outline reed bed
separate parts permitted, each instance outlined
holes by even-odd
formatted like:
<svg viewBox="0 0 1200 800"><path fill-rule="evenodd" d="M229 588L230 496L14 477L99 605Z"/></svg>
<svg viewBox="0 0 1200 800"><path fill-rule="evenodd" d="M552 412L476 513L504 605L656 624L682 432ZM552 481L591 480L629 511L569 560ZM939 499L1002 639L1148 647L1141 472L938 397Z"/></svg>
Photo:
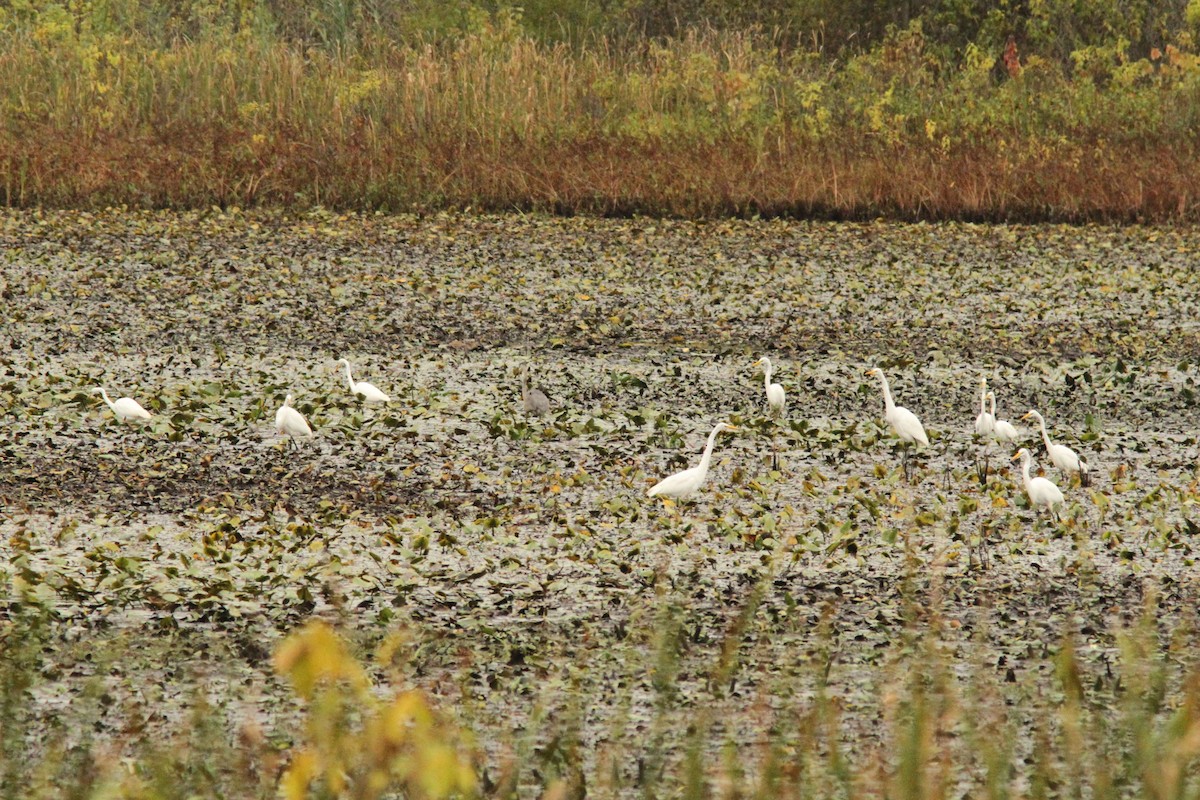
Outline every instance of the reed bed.
<svg viewBox="0 0 1200 800"><path fill-rule="evenodd" d="M932 57L919 28L893 32L883 45L837 65L753 31L692 30L671 39L594 38L581 45L543 43L524 33L514 20L500 16L475 33L438 41L389 41L348 49L317 48L244 29L162 41L132 33L100 34L84 26L11 28L0 39L0 199L8 205L90 207L318 206L361 210L508 209L611 215L864 217L1093 220L1189 220L1197 217L1194 145L1200 72L1196 57L1175 48L1135 63L1113 54L1097 74L1068 71L1035 55L998 78L993 54L975 50L952 67Z"/></svg>

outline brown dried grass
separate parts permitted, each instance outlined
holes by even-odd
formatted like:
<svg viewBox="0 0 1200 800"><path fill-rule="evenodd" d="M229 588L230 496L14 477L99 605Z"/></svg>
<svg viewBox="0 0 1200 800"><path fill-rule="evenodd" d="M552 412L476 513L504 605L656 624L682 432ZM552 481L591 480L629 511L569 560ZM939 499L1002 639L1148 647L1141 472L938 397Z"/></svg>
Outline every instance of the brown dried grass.
<svg viewBox="0 0 1200 800"><path fill-rule="evenodd" d="M962 219L984 221L1196 221L1200 216L1195 194L1200 182L1200 164L1170 148L1128 148L1102 160L1002 156L979 148L943 153L933 148L865 146L838 149L802 144L765 153L745 141L673 142L598 136L542 143L431 136L419 141L387 140L360 133L320 139L297 129L279 128L259 142L250 131L215 125L178 124L149 135L83 135L49 125L27 127L17 135L0 131L1 200L10 206L93 207L321 206L395 211L440 209L533 210L562 214L643 215L678 217L771 216L842 218Z"/></svg>

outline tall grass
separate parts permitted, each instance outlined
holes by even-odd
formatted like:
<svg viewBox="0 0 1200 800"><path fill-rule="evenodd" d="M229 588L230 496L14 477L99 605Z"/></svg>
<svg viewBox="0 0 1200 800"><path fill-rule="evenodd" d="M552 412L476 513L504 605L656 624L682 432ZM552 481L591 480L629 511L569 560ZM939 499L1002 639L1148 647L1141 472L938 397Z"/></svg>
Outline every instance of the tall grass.
<svg viewBox="0 0 1200 800"><path fill-rule="evenodd" d="M17 611L0 631L0 797L383 797L583 797L889 797L916 800L957 797L1190 798L1200 793L1200 674L1160 642L1152 602L1139 623L1119 636L1120 656L1109 672L1080 662L1069 635L1047 647L1052 671L1030 664L1029 677L1017 680L995 665L950 654L936 597L905 598L905 631L880 662L872 698L841 697L830 691L828 677L838 667L838 633L824 622L815 658L772 679L771 696L793 698L783 705L759 704L750 730L736 732L721 727L721 703L746 703L724 691L760 654L745 652L744 635L758 613L769 576L748 595L703 675L704 697L696 697L682 666L684 641L682 597L660 596L658 612L646 614L644 658L629 675L603 678L629 687L603 746L596 752L581 739L580 711L589 701L585 688L529 718L536 727L496 765L463 721L397 673L391 693L374 685L381 670L368 666L324 623L309 624L279 647L274 664L304 703L306 719L284 742L267 740L253 723L228 718L197 695L193 712L171 736L141 735L129 725L121 742L76 741L42 733L52 723L29 702L43 672L54 669L46 619L31 608ZM642 669L651 690L641 702L631 699ZM640 734L629 724L631 716L648 721ZM390 663L389 640L384 640L379 663Z"/></svg>
<svg viewBox="0 0 1200 800"><path fill-rule="evenodd" d="M755 32L695 30L667 40L594 38L579 46L543 43L525 34L514 16L500 14L461 36L435 41L378 41L358 47L312 47L245 25L165 40L124 29L103 31L87 19L67 21L46 14L0 32L0 201L18 206L190 206L262 204L400 210L440 208L535 209L572 213L682 215L787 215L1095 219L1193 219L1199 216L1194 132L1200 122L1200 62L1180 47L1134 62L1117 50L1080 52L1074 71L1034 56L998 79L994 54L973 48L953 64L938 61L918 26L893 32L880 46L838 65Z"/></svg>

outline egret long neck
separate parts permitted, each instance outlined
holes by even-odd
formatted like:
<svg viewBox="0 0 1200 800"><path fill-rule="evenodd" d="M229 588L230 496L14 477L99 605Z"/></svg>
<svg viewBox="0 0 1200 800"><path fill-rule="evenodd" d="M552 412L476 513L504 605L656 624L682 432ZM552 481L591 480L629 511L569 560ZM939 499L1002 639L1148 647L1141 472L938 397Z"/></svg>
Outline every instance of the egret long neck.
<svg viewBox="0 0 1200 800"><path fill-rule="evenodd" d="M1027 491L1032 481L1030 471L1031 459L1027 452L1022 458L1022 462L1023 482Z"/></svg>
<svg viewBox="0 0 1200 800"><path fill-rule="evenodd" d="M342 361L345 368L348 384L350 389L353 390L354 383L352 379L351 370L350 366L348 361Z"/></svg>
<svg viewBox="0 0 1200 800"><path fill-rule="evenodd" d="M771 383L772 372L772 368L769 364L764 366L764 384L765 388L769 390Z"/></svg>
<svg viewBox="0 0 1200 800"><path fill-rule="evenodd" d="M885 403L885 409L889 411L895 407L895 405L888 381L881 373L879 376L882 386Z"/></svg>
<svg viewBox="0 0 1200 800"><path fill-rule="evenodd" d="M1052 445L1043 419L1039 415L1038 422L1039 420L1040 432L1044 443L1048 454Z"/></svg>
<svg viewBox="0 0 1200 800"><path fill-rule="evenodd" d="M980 413L982 414L987 412L987 399L986 384L981 384L981 392Z"/></svg>
<svg viewBox="0 0 1200 800"><path fill-rule="evenodd" d="M115 411L115 407L113 401L109 397L105 389L101 388L101 392L102 398L107 405Z"/></svg>
<svg viewBox="0 0 1200 800"><path fill-rule="evenodd" d="M699 468L702 474L706 474L710 464L712 454L717 436L720 431L719 427L715 429L709 434L704 452L700 461Z"/></svg>
<svg viewBox="0 0 1200 800"><path fill-rule="evenodd" d="M996 401L994 396L988 398L988 411L994 418L995 414Z"/></svg>

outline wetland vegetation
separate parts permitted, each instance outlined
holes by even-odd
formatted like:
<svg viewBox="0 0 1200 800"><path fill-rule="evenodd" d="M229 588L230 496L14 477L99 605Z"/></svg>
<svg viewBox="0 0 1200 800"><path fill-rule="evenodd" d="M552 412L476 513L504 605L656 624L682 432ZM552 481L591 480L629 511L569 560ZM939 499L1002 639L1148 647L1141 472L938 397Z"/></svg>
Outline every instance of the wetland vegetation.
<svg viewBox="0 0 1200 800"><path fill-rule="evenodd" d="M34 798L1050 798L1200 798L1200 682L1196 576L1200 232L1199 220L1200 0L827 2L820 0L506 3L489 0L21 0L0 4L0 740L0 800ZM697 463L708 432L726 420L701 491L677 502L646 496L660 479ZM929 446L902 447L886 423L875 366L923 424ZM1090 466L1085 484L1054 469L1025 413L1032 409ZM998 417L1023 427L1004 447L973 435L982 387L995 391ZM1024 481L1011 456L1021 446L1062 492ZM769 414L764 389L775 380L786 393L785 414ZM390 400L365 404L349 390L357 377Z"/></svg>
<svg viewBox="0 0 1200 800"><path fill-rule="evenodd" d="M615 797L1193 797L1199 789L1194 761L1200 742L1196 575L1198 284L1192 266L1200 238L1192 229L563 219L545 217L244 212L4 212L0 225L0 797L490 796ZM981 374L998 397L998 415L1017 423L1031 407L1091 465L1091 486L1062 480L1029 426L1021 438L1067 496L1058 523L1028 508L1011 452L973 439ZM879 366L931 435L905 481L871 366ZM709 429L723 418L739 429L722 435L701 493L673 508L644 494L661 477L695 463ZM316 432L295 451L274 431L274 412L289 392ZM91 388L134 397L155 416L144 424L119 424ZM767 354L788 397L785 419L768 417L758 359ZM348 392L341 357L392 401L364 407ZM523 412L521 369L553 404L544 417Z"/></svg>
<svg viewBox="0 0 1200 800"><path fill-rule="evenodd" d="M1200 1L1132 0L1125 2L930 0L826 2L822 0L525 3L520 6L489 0L301 0L184 0L168 4L151 0L21 0L0 5L0 200L18 207L139 208L275 207L407 211L454 209L690 217L764 216L1039 221L1195 221L1200 218L1196 135L1200 122Z"/></svg>

